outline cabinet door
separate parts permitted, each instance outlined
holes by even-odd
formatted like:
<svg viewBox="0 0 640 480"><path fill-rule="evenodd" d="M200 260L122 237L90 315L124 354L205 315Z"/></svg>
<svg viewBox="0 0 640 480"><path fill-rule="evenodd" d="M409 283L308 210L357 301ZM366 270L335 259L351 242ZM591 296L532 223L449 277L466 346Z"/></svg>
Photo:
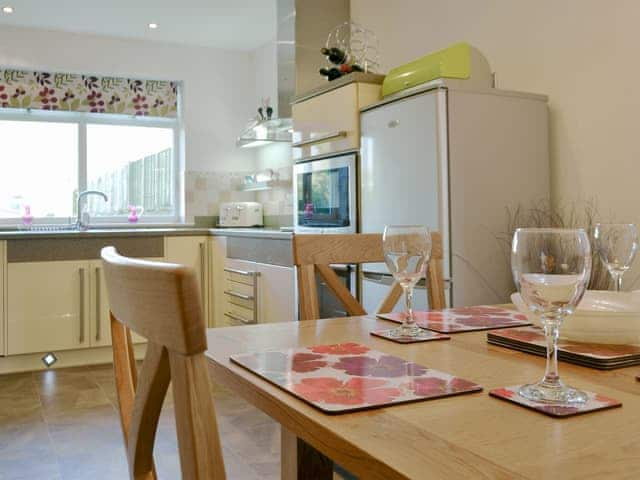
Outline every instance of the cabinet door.
<svg viewBox="0 0 640 480"><path fill-rule="evenodd" d="M89 317L90 286L89 281L89 263L85 261L62 261L58 262L42 262L8 263L7 286L8 355L83 348L90 346Z"/></svg>
<svg viewBox="0 0 640 480"><path fill-rule="evenodd" d="M90 344L95 347L111 345L110 308L102 264L100 260L89 262L90 282ZM147 342L145 338L132 332L132 339L134 343L142 343ZM163 258L150 258L147 260L163 261Z"/></svg>
<svg viewBox="0 0 640 480"><path fill-rule="evenodd" d="M166 237L165 258L167 262L181 264L195 269L201 294L201 300L205 319L209 318L208 266L208 265L208 237L195 237L179 236L177 237Z"/></svg>
<svg viewBox="0 0 640 480"><path fill-rule="evenodd" d="M296 309L296 288L295 271L293 267L287 267L263 264L259 264L260 277L258 281L259 301L259 323L265 323L284 322L297 320Z"/></svg>
<svg viewBox="0 0 640 480"><path fill-rule="evenodd" d="M292 106L293 128L293 158L298 159L318 155L332 153L359 148L360 136L357 85L353 83L301 102Z"/></svg>

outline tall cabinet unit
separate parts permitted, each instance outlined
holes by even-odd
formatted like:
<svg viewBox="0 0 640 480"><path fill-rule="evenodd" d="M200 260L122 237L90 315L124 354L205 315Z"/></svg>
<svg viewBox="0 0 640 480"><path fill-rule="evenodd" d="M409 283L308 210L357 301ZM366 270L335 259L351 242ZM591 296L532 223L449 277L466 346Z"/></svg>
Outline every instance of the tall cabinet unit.
<svg viewBox="0 0 640 480"><path fill-rule="evenodd" d="M165 242L165 260L170 263L175 263L187 266L193 268L196 272L203 310L204 316L208 325L212 325L210 310L210 303L211 299L209 284L210 286L209 271L209 237L205 236L176 236L174 237L166 237Z"/></svg>

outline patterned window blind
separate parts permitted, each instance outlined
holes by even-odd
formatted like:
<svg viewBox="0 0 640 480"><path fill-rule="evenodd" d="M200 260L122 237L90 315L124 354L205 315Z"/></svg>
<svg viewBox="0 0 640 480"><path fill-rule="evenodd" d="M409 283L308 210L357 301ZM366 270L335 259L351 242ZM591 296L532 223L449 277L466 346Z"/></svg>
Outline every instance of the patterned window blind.
<svg viewBox="0 0 640 480"><path fill-rule="evenodd" d="M178 82L155 80L144 80L127 78L30 71L0 68L0 108L15 108L130 115L173 118L177 116Z"/></svg>

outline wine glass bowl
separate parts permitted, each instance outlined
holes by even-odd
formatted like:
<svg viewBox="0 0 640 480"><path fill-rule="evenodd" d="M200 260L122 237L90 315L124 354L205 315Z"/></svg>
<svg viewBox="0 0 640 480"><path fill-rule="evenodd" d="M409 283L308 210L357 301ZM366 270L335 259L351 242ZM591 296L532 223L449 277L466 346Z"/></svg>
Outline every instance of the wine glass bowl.
<svg viewBox="0 0 640 480"><path fill-rule="evenodd" d="M522 386L519 391L520 395L532 401L560 404L585 403L587 399L587 394L574 388L567 386L560 380L557 363L557 343L561 324L564 317L573 313L585 293L591 272L591 250L588 236L583 229L524 228L516 230L512 243L511 262L514 281L524 302L531 311L539 315L544 329L547 342L547 364L545 374L542 380L536 383Z"/></svg>
<svg viewBox="0 0 640 480"><path fill-rule="evenodd" d="M638 232L635 224L611 224L597 223L594 229L594 247L599 255L614 281L614 287L616 291L622 291L622 278L624 274L631 266L635 258L638 247Z"/></svg>
<svg viewBox="0 0 640 480"><path fill-rule="evenodd" d="M416 337L426 333L415 324L412 306L413 290L415 286L426 274L427 265L430 259L432 243L428 229L423 226L392 226L385 226L383 237L383 248L386 265L394 278L402 288L405 296L405 312L402 325L390 333L396 336Z"/></svg>

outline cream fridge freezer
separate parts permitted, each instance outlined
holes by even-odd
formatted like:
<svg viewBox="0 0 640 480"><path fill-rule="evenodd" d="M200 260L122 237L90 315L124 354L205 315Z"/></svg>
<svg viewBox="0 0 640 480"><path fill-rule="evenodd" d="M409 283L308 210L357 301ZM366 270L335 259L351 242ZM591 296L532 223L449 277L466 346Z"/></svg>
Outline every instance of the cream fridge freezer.
<svg viewBox="0 0 640 480"><path fill-rule="evenodd" d="M549 174L547 100L545 96L492 89L475 90L454 88L442 80L421 89L414 89L403 96L368 107L361 114L361 152L359 170L359 226L362 233L382 232L386 224L420 224L442 233L444 254L444 272L447 284L447 302L453 306L487 304L506 302L513 288L507 246L497 238L507 231L507 210L549 199ZM391 280L384 264L370 264L363 267L361 274L361 298L366 311L373 312L387 291L382 287ZM426 296L417 291L416 308L426 308Z"/></svg>

